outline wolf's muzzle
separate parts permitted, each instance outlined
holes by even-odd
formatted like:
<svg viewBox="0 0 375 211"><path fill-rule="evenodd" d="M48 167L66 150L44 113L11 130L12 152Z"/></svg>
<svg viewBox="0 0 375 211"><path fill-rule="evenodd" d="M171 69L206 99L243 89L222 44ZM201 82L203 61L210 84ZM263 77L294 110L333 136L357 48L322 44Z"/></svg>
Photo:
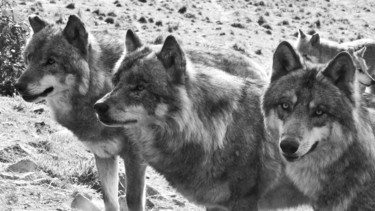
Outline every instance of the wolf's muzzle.
<svg viewBox="0 0 375 211"><path fill-rule="evenodd" d="M280 147L283 155L288 161L292 161L298 158L298 157L295 153L297 152L299 147L299 141L292 138L284 138L280 143Z"/></svg>

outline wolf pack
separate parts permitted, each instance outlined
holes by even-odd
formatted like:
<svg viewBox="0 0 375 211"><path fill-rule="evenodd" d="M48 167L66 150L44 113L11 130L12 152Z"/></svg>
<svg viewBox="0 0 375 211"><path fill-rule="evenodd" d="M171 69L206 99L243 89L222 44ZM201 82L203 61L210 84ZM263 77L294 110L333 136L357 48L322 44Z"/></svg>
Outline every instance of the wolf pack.
<svg viewBox="0 0 375 211"><path fill-rule="evenodd" d="M297 41L292 42L282 41L274 51L270 74L249 57L231 49L206 49L184 46L179 39L172 35L167 36L162 43L146 42L130 29L123 38L108 32L91 32L78 16L71 15L64 27L50 23L36 15L30 15L29 22L33 32L24 49L24 58L26 69L16 83L16 89L26 102L46 100L56 121L68 129L94 154L106 211L128 210L133 211L145 211L145 167L150 166L166 179L170 186L191 202L204 207L209 211L275 210L307 205L318 211L340 211L375 210L375 111L362 96L374 94L375 56L375 40L363 39L340 44L320 37L318 33L309 36L299 29ZM127 208L120 207L118 200L118 160L120 156L124 161L126 173L126 198Z"/></svg>

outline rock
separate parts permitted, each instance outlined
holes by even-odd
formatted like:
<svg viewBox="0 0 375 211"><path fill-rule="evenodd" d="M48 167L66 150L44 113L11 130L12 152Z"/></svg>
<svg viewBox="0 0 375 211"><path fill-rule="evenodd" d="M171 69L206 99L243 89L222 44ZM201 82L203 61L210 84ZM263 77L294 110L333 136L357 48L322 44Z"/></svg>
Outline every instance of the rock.
<svg viewBox="0 0 375 211"><path fill-rule="evenodd" d="M75 9L75 4L73 3L71 3L67 5L66 8L71 9Z"/></svg>
<svg viewBox="0 0 375 211"><path fill-rule="evenodd" d="M114 23L114 19L110 17L109 17L105 19L105 22L109 24L113 24Z"/></svg>
<svg viewBox="0 0 375 211"><path fill-rule="evenodd" d="M42 114L44 111L44 109L36 109L38 110L34 110L34 113L38 114ZM58 24L64 24L64 22L61 16L56 22Z"/></svg>
<svg viewBox="0 0 375 211"><path fill-rule="evenodd" d="M15 144L15 145L10 146L0 150L0 162L7 163L14 162L16 157L24 157L30 155L30 152L26 148L19 144Z"/></svg>
<svg viewBox="0 0 375 211"><path fill-rule="evenodd" d="M181 7L178 11L178 13L183 14L186 12L187 8L185 6Z"/></svg>
<svg viewBox="0 0 375 211"><path fill-rule="evenodd" d="M259 25L264 25L262 24L266 23L266 21L264 17L262 16L260 16L257 22L258 22Z"/></svg>
<svg viewBox="0 0 375 211"><path fill-rule="evenodd" d="M146 18L142 17L140 18L139 18L138 22L143 23L147 23L147 22Z"/></svg>
<svg viewBox="0 0 375 211"><path fill-rule="evenodd" d="M71 208L78 209L84 211L100 211L100 209L92 202L84 196L81 194L77 194L71 204Z"/></svg>
<svg viewBox="0 0 375 211"><path fill-rule="evenodd" d="M150 199L146 199L146 204L147 210L149 210L155 207L155 205Z"/></svg>
<svg viewBox="0 0 375 211"><path fill-rule="evenodd" d="M113 12L110 12L106 15L112 17L117 17L116 13L112 11Z"/></svg>
<svg viewBox="0 0 375 211"><path fill-rule="evenodd" d="M28 159L25 159L11 165L7 168L7 171L12 172L17 172L21 173L28 172L35 172L38 168L37 164L34 162Z"/></svg>
<svg viewBox="0 0 375 211"><path fill-rule="evenodd" d="M31 180L35 178L35 172L20 173L8 172L0 172L0 178L14 180Z"/></svg>
<svg viewBox="0 0 375 211"><path fill-rule="evenodd" d="M194 14L190 13L186 13L184 16L187 18L195 19L196 17Z"/></svg>
<svg viewBox="0 0 375 211"><path fill-rule="evenodd" d="M242 24L240 23L234 23L232 24L231 25L231 26L237 28L241 28L242 29L246 27Z"/></svg>
<svg viewBox="0 0 375 211"><path fill-rule="evenodd" d="M185 203L176 199L171 200L178 206L183 207L185 206Z"/></svg>
<svg viewBox="0 0 375 211"><path fill-rule="evenodd" d="M263 24L262 27L267 29L272 30L272 28L269 24L265 23L267 24Z"/></svg>
<svg viewBox="0 0 375 211"><path fill-rule="evenodd" d="M149 196L161 195L159 191L158 191L154 188L148 185L146 187L146 195Z"/></svg>
<svg viewBox="0 0 375 211"><path fill-rule="evenodd" d="M162 26L163 25L162 21L156 21L155 24L157 26Z"/></svg>

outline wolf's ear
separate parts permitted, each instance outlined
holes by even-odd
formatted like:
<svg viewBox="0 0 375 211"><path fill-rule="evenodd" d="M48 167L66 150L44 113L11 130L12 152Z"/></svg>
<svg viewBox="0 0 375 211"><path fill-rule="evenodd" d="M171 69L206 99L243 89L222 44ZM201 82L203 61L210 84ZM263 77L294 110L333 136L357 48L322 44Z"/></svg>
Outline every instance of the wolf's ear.
<svg viewBox="0 0 375 211"><path fill-rule="evenodd" d="M302 67L299 56L297 54L293 48L288 42L284 41L278 45L278 46L275 51L273 58L273 64L272 69L273 69L271 78L271 82L272 82L287 74L292 71L296 70Z"/></svg>
<svg viewBox="0 0 375 211"><path fill-rule="evenodd" d="M166 38L161 51L158 55L158 57L162 62L164 66L167 70L173 81L179 84L183 84L184 76L186 72L186 61L185 54L174 36L170 35Z"/></svg>
<svg viewBox="0 0 375 211"><path fill-rule="evenodd" d="M351 56L346 52L340 52L335 58L331 60L327 66L322 72L322 74L328 78L340 89L349 97L351 98L351 97L353 93L353 85L355 78L355 72L356 70Z"/></svg>
<svg viewBox="0 0 375 211"><path fill-rule="evenodd" d="M63 34L64 36L70 44L74 46L81 51L82 54L85 55L87 54L88 46L88 32L87 32L83 22L75 15L70 15L66 26L64 30L63 29Z"/></svg>
<svg viewBox="0 0 375 211"><path fill-rule="evenodd" d="M310 40L311 45L314 46L320 43L320 35L317 33L316 33L313 35L312 36Z"/></svg>
<svg viewBox="0 0 375 211"><path fill-rule="evenodd" d="M304 32L300 29L299 28L298 33L299 31L298 36L301 40L302 39L306 38L306 36Z"/></svg>
<svg viewBox="0 0 375 211"><path fill-rule="evenodd" d="M30 15L28 18L30 25L32 28L34 33L37 33L38 32L48 25L48 22L47 22L39 17L40 16L34 15Z"/></svg>
<svg viewBox="0 0 375 211"><path fill-rule="evenodd" d="M364 54L365 54L367 48L365 47L362 48L355 52L356 55L362 58L364 58Z"/></svg>
<svg viewBox="0 0 375 211"><path fill-rule="evenodd" d="M141 42L139 37L130 29L128 29L126 34L125 43L126 51L128 52L132 52L136 50L137 49L142 46L142 42Z"/></svg>

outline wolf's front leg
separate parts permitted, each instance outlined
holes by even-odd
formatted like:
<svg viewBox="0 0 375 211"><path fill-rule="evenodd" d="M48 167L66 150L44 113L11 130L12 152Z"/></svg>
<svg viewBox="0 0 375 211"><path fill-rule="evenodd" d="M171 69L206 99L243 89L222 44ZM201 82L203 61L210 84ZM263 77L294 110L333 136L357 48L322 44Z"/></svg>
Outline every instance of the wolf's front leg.
<svg viewBox="0 0 375 211"><path fill-rule="evenodd" d="M126 175L126 198L129 211L144 211L145 209L146 193L145 189L146 185L145 182L146 164L140 156L135 150L130 150L122 154L123 159L124 159Z"/></svg>
<svg viewBox="0 0 375 211"><path fill-rule="evenodd" d="M95 156L96 164L98 171L99 177L101 184L103 195L105 207L105 211L118 211L119 209L118 196L118 156L116 156L109 158L101 158L96 155Z"/></svg>

